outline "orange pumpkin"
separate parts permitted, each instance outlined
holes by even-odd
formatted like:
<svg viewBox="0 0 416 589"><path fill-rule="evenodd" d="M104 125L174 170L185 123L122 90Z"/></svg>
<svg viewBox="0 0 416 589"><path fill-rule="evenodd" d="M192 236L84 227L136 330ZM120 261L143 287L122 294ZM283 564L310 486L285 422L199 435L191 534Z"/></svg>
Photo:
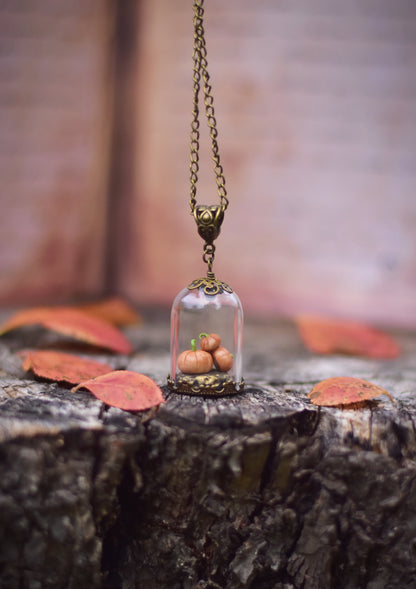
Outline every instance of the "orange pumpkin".
<svg viewBox="0 0 416 589"><path fill-rule="evenodd" d="M220 346L221 342L221 338L218 334L214 333L206 334L208 333L199 333L200 343L201 349L205 351L212 352Z"/></svg>
<svg viewBox="0 0 416 589"><path fill-rule="evenodd" d="M184 374L202 374L210 371L213 366L213 360L212 355L208 352L200 349L196 350L196 341L194 338L191 342L191 350L186 350L179 355L177 361L177 366Z"/></svg>
<svg viewBox="0 0 416 589"><path fill-rule="evenodd" d="M212 352L214 363L217 369L222 372L226 372L232 368L233 364L233 355L224 347L219 347Z"/></svg>

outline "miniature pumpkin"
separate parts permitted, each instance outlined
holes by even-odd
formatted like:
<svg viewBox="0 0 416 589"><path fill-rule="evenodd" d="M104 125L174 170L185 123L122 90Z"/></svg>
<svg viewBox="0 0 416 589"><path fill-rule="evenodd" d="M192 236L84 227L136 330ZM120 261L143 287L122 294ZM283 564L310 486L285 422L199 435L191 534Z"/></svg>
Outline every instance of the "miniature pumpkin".
<svg viewBox="0 0 416 589"><path fill-rule="evenodd" d="M185 350L178 356L177 363L179 370L186 374L202 374L210 371L213 366L213 357L209 352L196 348L196 339L191 339L191 350Z"/></svg>
<svg viewBox="0 0 416 589"><path fill-rule="evenodd" d="M219 347L212 352L214 363L217 369L222 372L226 372L232 368L233 364L233 355L224 347Z"/></svg>
<svg viewBox="0 0 416 589"><path fill-rule="evenodd" d="M221 338L218 334L214 333L206 334L208 333L199 333L200 342L200 346L202 350L206 351L211 352L218 348L221 344Z"/></svg>

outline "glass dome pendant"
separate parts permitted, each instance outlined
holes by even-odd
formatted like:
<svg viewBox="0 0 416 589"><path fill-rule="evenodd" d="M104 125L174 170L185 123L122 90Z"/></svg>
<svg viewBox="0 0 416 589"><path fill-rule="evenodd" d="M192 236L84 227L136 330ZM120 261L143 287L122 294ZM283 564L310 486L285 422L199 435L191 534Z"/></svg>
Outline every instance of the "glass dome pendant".
<svg viewBox="0 0 416 589"><path fill-rule="evenodd" d="M203 0L194 0L193 94L193 115L191 127L190 182L190 208L197 225L198 232L204 241L203 260L207 265L207 275L194 280L179 292L173 303L171 313L171 371L167 380L169 388L176 392L192 395L211 396L231 395L241 392L245 386L242 376L242 350L243 310L238 296L228 284L217 279L212 269L215 253L214 241L218 237L229 202L225 186L225 180L218 150L217 131L209 73L203 23ZM197 205L196 195L199 167L199 92L203 83L205 113L210 137L219 201L217 205Z"/></svg>

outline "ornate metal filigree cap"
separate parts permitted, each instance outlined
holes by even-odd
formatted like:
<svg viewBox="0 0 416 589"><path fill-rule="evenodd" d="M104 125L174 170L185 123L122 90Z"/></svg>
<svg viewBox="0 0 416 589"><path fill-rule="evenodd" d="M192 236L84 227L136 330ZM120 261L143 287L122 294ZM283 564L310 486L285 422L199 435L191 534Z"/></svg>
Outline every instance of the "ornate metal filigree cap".
<svg viewBox="0 0 416 589"><path fill-rule="evenodd" d="M221 294L224 292L228 293L232 293L233 289L226 283L216 278L213 272L208 272L206 277L202 277L194 280L186 287L190 290L201 289L205 294L210 295L214 295Z"/></svg>

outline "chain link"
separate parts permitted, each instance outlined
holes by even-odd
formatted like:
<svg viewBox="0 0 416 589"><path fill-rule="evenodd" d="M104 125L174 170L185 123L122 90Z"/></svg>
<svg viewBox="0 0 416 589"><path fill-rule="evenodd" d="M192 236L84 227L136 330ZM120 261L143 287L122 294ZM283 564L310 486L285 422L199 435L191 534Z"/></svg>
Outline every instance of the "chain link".
<svg viewBox="0 0 416 589"><path fill-rule="evenodd" d="M199 97L202 81L203 87L205 113L211 141L212 154L218 194L220 199L220 204L224 211L228 206L228 201L223 170L220 160L218 145L218 133L213 102L212 89L208 68L207 54L203 22L204 10L203 6L204 0L195 0L193 8L194 12L193 80L193 104L190 143L190 203L191 211L193 215L196 205L196 197L199 166L199 150L200 134L199 111ZM211 245L212 251L207 252L205 247L203 259L211 267L214 256L215 247Z"/></svg>
<svg viewBox="0 0 416 589"><path fill-rule="evenodd" d="M202 257L204 262L208 265L208 272L212 272L212 267L215 255L215 245L211 244L205 243L204 248L204 253Z"/></svg>

